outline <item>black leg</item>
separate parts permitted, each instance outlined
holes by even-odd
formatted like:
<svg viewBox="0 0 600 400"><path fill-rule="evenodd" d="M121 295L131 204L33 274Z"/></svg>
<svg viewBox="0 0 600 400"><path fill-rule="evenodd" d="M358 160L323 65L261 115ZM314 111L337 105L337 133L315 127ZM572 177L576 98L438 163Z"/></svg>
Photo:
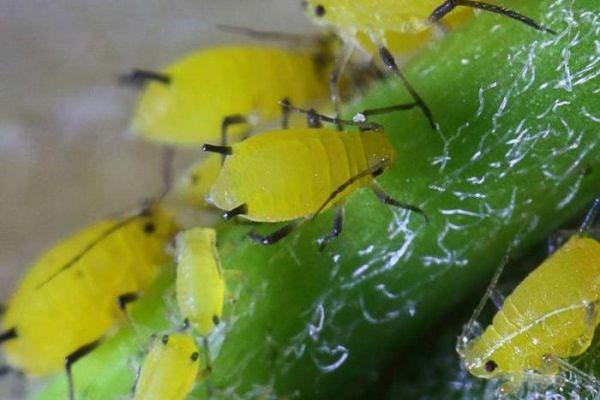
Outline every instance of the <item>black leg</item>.
<svg viewBox="0 0 600 400"><path fill-rule="evenodd" d="M130 73L119 76L119 84L124 85L133 86L139 88L143 87L146 83L154 81L160 83L167 85L171 83L171 78L169 75L158 72L150 71L149 70L133 69Z"/></svg>
<svg viewBox="0 0 600 400"><path fill-rule="evenodd" d="M405 203L399 201L394 199L386 193L383 190L379 185L374 182L370 184L373 192L379 200L388 205L416 212L422 215L427 223L429 223L429 219L423 210L416 206Z"/></svg>
<svg viewBox="0 0 600 400"><path fill-rule="evenodd" d="M229 115L224 118L221 125L221 147L227 147L228 140L227 139L227 135L229 128L232 125L249 123L245 115ZM224 162L227 154L223 154L222 162Z"/></svg>
<svg viewBox="0 0 600 400"><path fill-rule="evenodd" d="M265 245L271 245L276 243L291 233L297 225L297 222L292 222L285 225L279 229L272 233L268 235L261 235L257 233L253 230L249 233L249 237L254 241L260 244Z"/></svg>
<svg viewBox="0 0 600 400"><path fill-rule="evenodd" d="M320 127L322 122L333 124L337 126L352 126L360 128L361 131L382 131L382 126L377 123L342 119L333 117L329 117L322 114L318 114L314 109L305 109L280 103L283 106L288 108L292 111L306 114L309 127Z"/></svg>
<svg viewBox="0 0 600 400"><path fill-rule="evenodd" d="M90 343L84 345L79 348L65 358L65 369L67 376L69 399L71 400L75 400L74 383L73 379L72 368L73 364L86 355L95 349L99 343L99 339Z"/></svg>
<svg viewBox="0 0 600 400"><path fill-rule="evenodd" d="M288 129L289 125L289 120L290 110L289 105L290 107L291 103L288 98L283 98L279 103L281 108L282 116L281 125L282 129Z"/></svg>
<svg viewBox="0 0 600 400"><path fill-rule="evenodd" d="M537 30L547 32L552 34L556 34L556 32L539 24L532 19L507 8L482 2L469 0L447 0L433 11L429 18L430 23L438 21L451 11L458 6L462 6L474 8L498 14L516 20Z"/></svg>
<svg viewBox="0 0 600 400"><path fill-rule="evenodd" d="M236 216L246 214L248 213L248 208L246 203L244 203L240 205L231 210L228 211L223 214L223 218L226 220L230 219Z"/></svg>
<svg viewBox="0 0 600 400"><path fill-rule="evenodd" d="M418 94L404 75L398 67L394 58L387 48L382 45L379 49L380 57L384 65L391 71L400 77L405 87L420 108L430 124L435 131L435 125L433 116L431 112L426 104Z"/></svg>
<svg viewBox="0 0 600 400"><path fill-rule="evenodd" d="M232 147L230 146L221 146L208 144L204 144L202 148L202 151L209 152L218 153L216 154L221 154L224 156L231 155L232 153Z"/></svg>
<svg viewBox="0 0 600 400"><path fill-rule="evenodd" d="M358 122L366 122L367 118L374 115L386 114L391 112L407 110L411 109L415 107L419 106L418 103L407 103L403 104L399 104L385 107L369 109L364 110L356 114L353 119Z"/></svg>
<svg viewBox="0 0 600 400"><path fill-rule="evenodd" d="M15 327L14 327L0 333L0 343L17 338L18 336L17 331Z"/></svg>
<svg viewBox="0 0 600 400"><path fill-rule="evenodd" d="M344 216L344 210L343 206L339 205L335 207L335 211L332 229L330 231L328 234L318 239L319 251L323 251L325 247L329 242L338 237L341 232L342 232Z"/></svg>

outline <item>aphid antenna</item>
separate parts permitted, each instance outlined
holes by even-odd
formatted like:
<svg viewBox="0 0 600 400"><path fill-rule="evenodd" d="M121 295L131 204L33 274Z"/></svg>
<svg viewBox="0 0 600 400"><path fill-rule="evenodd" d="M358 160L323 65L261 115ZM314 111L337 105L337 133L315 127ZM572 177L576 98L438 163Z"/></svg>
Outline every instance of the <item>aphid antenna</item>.
<svg viewBox="0 0 600 400"><path fill-rule="evenodd" d="M497 269L492 279L479 303L467 323L463 327L462 331L457 341L456 350L458 354L462 354L462 351L469 341L468 337L471 332L473 327L487 302L491 297L505 266L508 262L510 258L510 249L509 249Z"/></svg>
<svg viewBox="0 0 600 400"><path fill-rule="evenodd" d="M584 236L588 235L591 228L596 219L597 215L600 210L600 197L596 198L592 207L587 214L578 230L579 235Z"/></svg>
<svg viewBox="0 0 600 400"><path fill-rule="evenodd" d="M322 45L327 39L323 37L315 35L313 36L276 31L271 31L259 30L251 28L224 24L217 24L216 27L220 30L231 33L238 34L262 40L271 40L288 43L295 46L313 46L311 47Z"/></svg>
<svg viewBox="0 0 600 400"><path fill-rule="evenodd" d="M279 104L282 108L286 108L292 111L300 113L306 114L313 119L332 124L338 126L354 126L360 128L361 130L374 131L380 131L384 128L380 124L373 122L361 121L348 120L326 116L322 114L320 114L313 110L309 110L298 107L288 104L284 103L280 101Z"/></svg>

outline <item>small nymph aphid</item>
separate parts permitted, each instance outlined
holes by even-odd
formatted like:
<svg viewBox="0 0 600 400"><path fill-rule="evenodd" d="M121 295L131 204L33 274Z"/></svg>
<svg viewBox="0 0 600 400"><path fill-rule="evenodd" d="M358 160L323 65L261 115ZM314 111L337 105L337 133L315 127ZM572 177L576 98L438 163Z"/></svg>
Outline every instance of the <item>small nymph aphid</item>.
<svg viewBox="0 0 600 400"><path fill-rule="evenodd" d="M505 381L503 389L509 391L519 387L527 375L553 376L563 367L575 370L563 359L581 354L589 347L600 319L600 243L587 235L590 226L600 207L600 197L595 203L578 232L523 280L506 299L490 324L479 337L470 338L475 321L484 305L490 296L500 274L499 268L489 288L458 341L457 350L465 366L471 374L483 378L498 378ZM586 376L590 380L599 385L594 377Z"/></svg>
<svg viewBox="0 0 600 400"><path fill-rule="evenodd" d="M175 333L167 335L163 335L154 339L152 346L139 371L137 380L134 389L133 399L138 400L185 400L196 382L200 365L198 349L193 337L187 333Z"/></svg>
<svg viewBox="0 0 600 400"><path fill-rule="evenodd" d="M267 237L252 233L252 238L263 244L273 244L291 232L299 219L313 216L333 206L337 207L332 232L320 240L323 245L338 235L342 228L343 211L342 204L351 193L364 186L369 186L380 200L388 204L424 214L418 207L406 204L393 199L378 186L374 179L394 163L395 152L381 126L373 123L345 121L320 115L313 112L296 109L307 113L313 127L275 130L259 134L241 142L228 146L205 145L203 150L217 152L226 155L225 163L209 194L208 201L226 212L225 218L239 215L248 220L260 222L288 222L288 224ZM354 125L360 128L361 132L346 132L319 127L322 121L338 125Z"/></svg>

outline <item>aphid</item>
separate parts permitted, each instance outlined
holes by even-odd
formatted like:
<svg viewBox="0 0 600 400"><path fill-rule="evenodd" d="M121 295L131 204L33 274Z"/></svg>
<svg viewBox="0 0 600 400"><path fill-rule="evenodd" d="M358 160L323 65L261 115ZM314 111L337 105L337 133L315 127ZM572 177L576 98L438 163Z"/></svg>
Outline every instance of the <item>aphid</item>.
<svg viewBox="0 0 600 400"><path fill-rule="evenodd" d="M229 125L238 125L229 130L229 135L242 133L251 116L256 116L261 121L273 119L281 112L277 102L286 98L298 104L307 104L327 97L327 81L331 57L330 40L313 40L313 50L291 50L270 46L228 46L205 49L182 58L159 72L136 70L124 77L123 81L146 86L132 120L132 131L146 138L176 145L188 145L201 144L223 136Z"/></svg>
<svg viewBox="0 0 600 400"><path fill-rule="evenodd" d="M67 373L70 397L73 398L73 386L71 370L73 363L93 349L110 327L123 315L126 305L147 289L169 258L163 249L176 233L177 227L171 216L155 204L134 215L118 219L105 220L92 225L63 240L45 253L32 267L9 302L2 323L3 331L0 336L7 360L12 367L32 375L45 375L65 367Z"/></svg>
<svg viewBox="0 0 600 400"><path fill-rule="evenodd" d="M248 220L260 222L275 222L292 221L269 236L261 236L253 232L250 237L262 244L273 244L289 234L296 224L297 219L316 215L334 205L337 209L332 231L320 240L322 246L341 233L343 218L342 202L351 193L361 187L369 185L379 199L388 204L424 214L418 207L405 204L391 198L373 180L393 164L395 154L381 126L373 123L345 121L294 108L296 111L306 112L313 128L299 128L269 131L230 146L205 145L203 150L216 152L226 155L225 163L209 194L208 200L217 207L227 211L224 216L228 218L239 215ZM344 132L319 127L321 121L338 125L354 125L361 128L361 132Z"/></svg>
<svg viewBox="0 0 600 400"><path fill-rule="evenodd" d="M361 0L305 0L303 4L307 14L312 21L318 24L336 29L345 43L331 74L331 82L332 99L336 102L337 92L337 80L355 47L365 50L361 43L365 36L371 39L378 50L379 55L386 68L398 75L414 100L414 105L420 107L433 128L434 120L428 107L401 72L387 44L390 33L396 32L402 34L417 34L429 28L431 24L438 21L458 6L475 8L503 15L515 19L536 29L553 33L554 32L538 24L531 19L507 8L476 1L466 0L381 0L376 2Z"/></svg>
<svg viewBox="0 0 600 400"><path fill-rule="evenodd" d="M185 399L192 389L198 375L200 364L198 349L192 336L187 333L174 333L157 338L153 342L152 347L141 366L135 386L133 398L137 400L172 400Z"/></svg>
<svg viewBox="0 0 600 400"><path fill-rule="evenodd" d="M480 336L469 339L474 323L485 303L491 295L502 269L499 268L485 295L459 338L456 349L470 373L480 378L499 378L506 381L502 390L509 391L519 387L527 374L555 375L561 367L574 370L563 358L579 355L588 348L600 319L598 308L600 304L600 242L586 236L590 226L600 207L600 197L591 209L578 232L523 280L505 300L502 307L493 318L492 322ZM583 374L597 385L597 379Z"/></svg>
<svg viewBox="0 0 600 400"><path fill-rule="evenodd" d="M222 314L224 300L225 286L218 253L216 247L216 233L214 229L208 228L195 228L179 233L176 238L177 264L176 293L177 301L180 313L187 323L201 335L206 337L219 322Z"/></svg>

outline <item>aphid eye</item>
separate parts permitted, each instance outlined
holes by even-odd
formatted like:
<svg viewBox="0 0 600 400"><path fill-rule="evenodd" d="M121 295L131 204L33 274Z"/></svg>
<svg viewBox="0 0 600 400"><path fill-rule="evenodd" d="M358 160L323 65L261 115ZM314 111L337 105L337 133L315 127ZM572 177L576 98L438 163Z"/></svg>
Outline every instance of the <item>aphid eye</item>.
<svg viewBox="0 0 600 400"><path fill-rule="evenodd" d="M317 5L314 10L315 14L317 17L321 17L325 15L325 7L322 5Z"/></svg>
<svg viewBox="0 0 600 400"><path fill-rule="evenodd" d="M219 324L220 322L220 320L218 316L217 315L213 315L212 321L215 326Z"/></svg>
<svg viewBox="0 0 600 400"><path fill-rule="evenodd" d="M143 230L146 234L150 234L154 232L156 228L154 223L152 222L148 222L144 225Z"/></svg>
<svg viewBox="0 0 600 400"><path fill-rule="evenodd" d="M199 357L199 353L197 352L195 352L191 354L190 358L192 362L193 362L197 361Z"/></svg>
<svg viewBox="0 0 600 400"><path fill-rule="evenodd" d="M498 366L497 363L492 360L488 360L485 364L484 367L485 371L489 373L495 371Z"/></svg>
<svg viewBox="0 0 600 400"><path fill-rule="evenodd" d="M167 335L163 335L161 339L161 341L163 345L167 345L169 340L169 336Z"/></svg>

